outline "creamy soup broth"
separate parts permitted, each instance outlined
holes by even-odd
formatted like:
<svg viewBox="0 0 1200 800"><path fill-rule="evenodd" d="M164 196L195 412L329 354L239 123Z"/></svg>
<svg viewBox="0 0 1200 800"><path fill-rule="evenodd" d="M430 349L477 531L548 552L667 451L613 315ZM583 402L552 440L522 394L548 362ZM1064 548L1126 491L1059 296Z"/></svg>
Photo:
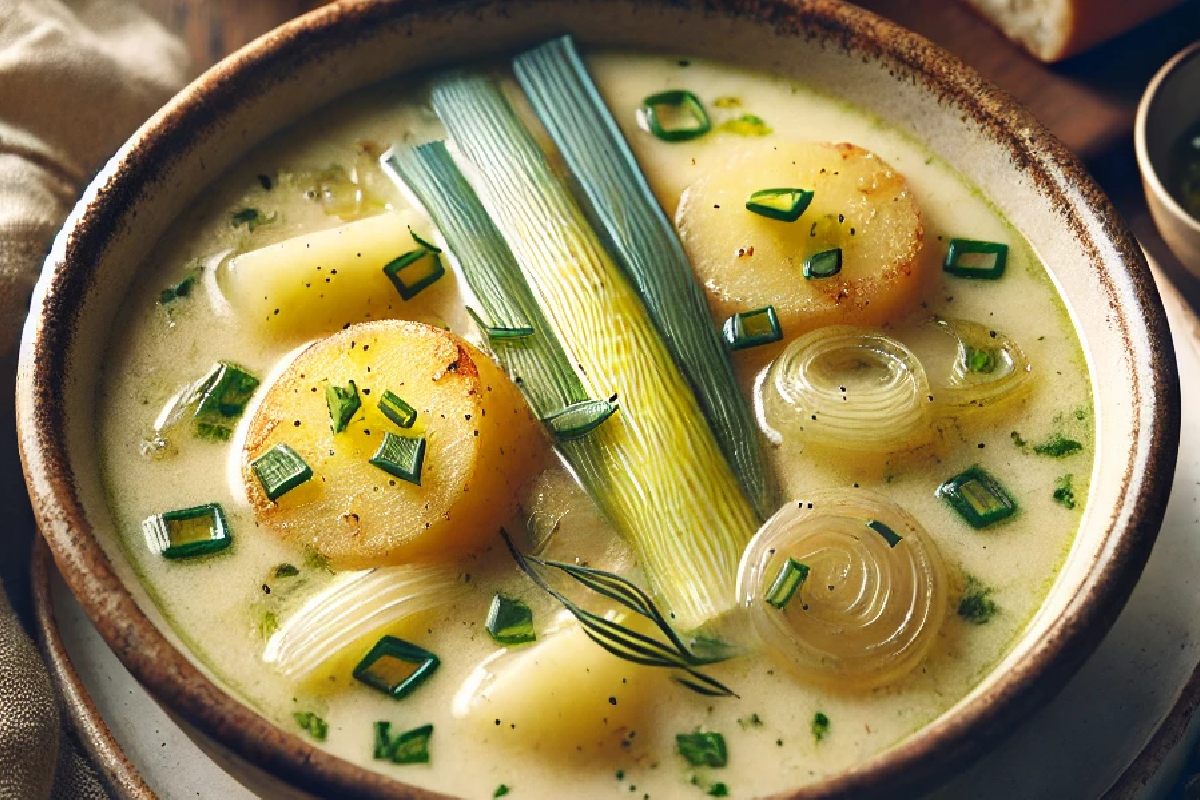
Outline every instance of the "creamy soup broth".
<svg viewBox="0 0 1200 800"><path fill-rule="evenodd" d="M767 138L845 141L872 150L906 177L922 211L925 257L941 259L952 235L1008 243L1008 271L998 282L939 277L910 324L936 314L976 321L1016 338L1033 365L1035 380L1028 396L997 421L951 432L940 456L877 469L841 467L789 440L767 449L783 498L800 498L815 488L861 485L896 501L924 525L956 579L950 602L957 603L965 572L990 589L997 611L985 624L974 624L951 609L929 656L905 679L867 692L842 692L800 684L767 655L753 654L711 666L706 672L737 691L738 698L701 698L648 669L629 671L638 688L612 700L613 723L627 728L607 749L576 749L545 735L531 742L503 718L482 726L452 715L453 697L479 664L499 650L482 625L497 588L529 603L539 634L561 615L561 607L517 572L500 544L462 566L473 587L459 602L420 614L392 632L439 655L442 665L418 691L398 702L350 679L348 667L298 686L284 679L261 658L268 630L333 576L317 562L257 527L241 483L239 432L227 443L174 435L160 452L150 442L156 419L173 394L219 359L235 360L266 380L308 337L265 337L257 323L232 313L221 292L227 256L344 222L279 177L356 164L361 144L441 138L441 127L412 81L400 79L360 92L299 122L254 151L209 187L158 243L124 307L105 365L99 431L112 510L127 553L153 599L194 657L241 699L281 726L302 735L293 714L311 712L329 724L324 750L406 782L468 797L490 797L503 784L514 797L690 797L725 791L734 798L767 795L833 775L903 740L962 699L1008 651L1043 600L1076 534L1086 499L1092 460L1092 417L1087 369L1068 313L1036 254L981 195L918 143L853 107L792 82L697 60L603 52L588 55L588 65L663 206L673 215L682 191L744 141L735 133L717 133L691 142L663 143L639 128L636 111L644 96L668 89L691 89L708 105L715 123L752 113L774 129ZM552 465L530 484L509 530L558 524L547 555L638 576L635 559L564 468ZM234 541L222 554L192 561L168 561L146 549L141 524L150 514L213 502L222 504ZM1021 509L1001 526L973 531L934 492L941 481L978 463L999 477ZM388 720L395 732L433 723L429 764L395 765L372 757L373 723ZM442 324L478 343L479 336L464 312L460 281L450 272L422 295L420 321ZM725 768L692 767L676 753L675 735L701 729L723 733L730 756ZM749 350L732 355L740 383L748 395L766 360ZM562 714L605 714L605 705L541 695L530 686L531 702L566 705ZM1083 449L1063 457L1040 456L1031 446L1057 435L1079 442ZM160 291L199 267L193 294L169 305L159 301ZM230 225L231 214L246 207L275 217L256 226ZM409 207L405 196L377 177L374 191L396 209ZM281 562L299 568L291 583L270 576ZM1054 492L1070 474L1074 507ZM738 98L736 110L716 107L720 97ZM817 713L829 721L827 732L813 732ZM399 301L390 313L407 316Z"/></svg>

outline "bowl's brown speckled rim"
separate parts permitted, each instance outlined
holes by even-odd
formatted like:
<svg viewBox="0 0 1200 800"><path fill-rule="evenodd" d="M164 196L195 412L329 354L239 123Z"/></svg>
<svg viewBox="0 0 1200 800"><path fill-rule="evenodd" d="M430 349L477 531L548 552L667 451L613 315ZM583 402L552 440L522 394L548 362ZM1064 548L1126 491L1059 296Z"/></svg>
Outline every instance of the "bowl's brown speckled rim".
<svg viewBox="0 0 1200 800"><path fill-rule="evenodd" d="M1107 633L1141 573L1162 518L1172 482L1179 431L1178 377L1165 315L1141 251L1106 198L1072 154L1006 94L992 86L952 56L919 37L858 8L830 0L646 0L652 3L762 24L783 35L820 42L887 63L897 76L920 84L953 107L1003 147L1021 170L1069 221L1071 233L1094 263L1112 263L1114 272L1099 274L1128 348L1142 359L1133 386L1137 446L1124 470L1118 518L1129 520L1121 531L1109 531L1110 545L1081 591L1031 654L1003 674L990 688L895 747L853 769L787 794L788 798L908 796L939 781L1007 732L1015 722L1055 692ZM264 770L313 793L348 798L430 798L442 795L409 787L331 755L282 730L223 691L181 654L140 610L94 538L74 484L63 416L65 378L79 309L94 278L95 259L157 167L204 135L244 99L244 89L363 40L375 26L408 15L504 13L524 0L361 0L325 6L273 31L213 67L182 92L136 134L122 154L103 171L59 239L35 298L36 316L27 327L18 387L22 456L38 519L65 579L118 657L156 696L195 728ZM1132 301L1118 305L1114 274Z"/></svg>

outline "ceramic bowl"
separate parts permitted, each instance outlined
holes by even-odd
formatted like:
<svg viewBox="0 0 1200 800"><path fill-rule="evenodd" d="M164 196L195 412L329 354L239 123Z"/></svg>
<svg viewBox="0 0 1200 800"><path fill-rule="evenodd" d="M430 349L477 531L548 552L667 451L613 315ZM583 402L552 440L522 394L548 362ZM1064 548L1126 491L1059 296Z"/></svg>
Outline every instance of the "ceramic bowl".
<svg viewBox="0 0 1200 800"><path fill-rule="evenodd" d="M1147 200L1153 219L1164 240L1182 264L1200 277L1200 220L1187 213L1167 188L1170 177L1172 149L1187 129L1200 121L1200 40L1176 55L1162 67L1149 84L1140 102L1135 125L1135 149Z"/></svg>
<svg viewBox="0 0 1200 800"><path fill-rule="evenodd" d="M20 441L29 487L41 529L68 584L119 657L165 706L241 767L276 776L312 793L343 798L435 796L347 763L276 727L230 693L188 655L139 584L117 541L98 468L94 395L119 304L154 242L205 185L261 140L342 94L392 75L512 50L570 31L584 43L697 53L742 66L782 74L844 98L922 141L981 190L1022 231L1050 268L1080 333L1091 369L1099 432L1091 498L1078 537L1046 601L1008 655L967 697L925 728L856 768L790 792L789 798L907 796L946 777L1052 695L1104 636L1138 578L1156 535L1171 484L1178 438L1178 384L1165 317L1140 250L1107 201L1072 155L1011 99L931 43L857 8L829 0L482 0L364 0L329 5L266 35L201 76L136 133L91 184L56 241L36 291L22 346L18 394Z"/></svg>

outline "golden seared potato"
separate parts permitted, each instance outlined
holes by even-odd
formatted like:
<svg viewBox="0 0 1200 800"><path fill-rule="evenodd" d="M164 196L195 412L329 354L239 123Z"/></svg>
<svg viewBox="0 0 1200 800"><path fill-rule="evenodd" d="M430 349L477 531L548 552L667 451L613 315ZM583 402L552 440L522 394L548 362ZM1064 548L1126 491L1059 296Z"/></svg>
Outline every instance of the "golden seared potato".
<svg viewBox="0 0 1200 800"><path fill-rule="evenodd" d="M311 547L339 570L399 564L414 560L454 560L490 541L515 508L518 488L543 465L548 439L514 384L496 364L455 334L428 325L400 320L359 324L307 346L269 387L250 420L243 452L243 480L259 526L297 544ZM261 472L266 462L254 462L279 445L288 445L310 468L312 476L271 500ZM373 462L387 436L425 440L417 484ZM345 392L353 380L361 404L342 431L335 434L327 394L331 386ZM402 427L380 409L385 392L390 392L417 413L410 427Z"/></svg>
<svg viewBox="0 0 1200 800"><path fill-rule="evenodd" d="M844 324L873 327L893 322L914 308L934 271L921 257L923 231L919 209L904 177L872 153L853 144L770 140L744 144L738 153L685 190L675 220L684 246L718 324L736 312L774 305L786 341L820 327ZM773 189L801 189L813 192L811 202L796 221L782 221L746 209L747 202L755 192ZM842 250L842 270L831 277L805 278L805 263L812 255L837 248Z"/></svg>
<svg viewBox="0 0 1200 800"><path fill-rule="evenodd" d="M445 273L406 301L384 271L385 266L402 256L423 247L414 234L426 243L433 241L429 225L412 210L386 213L286 240L237 256L230 261L226 289L234 308L267 335L287 338L320 336L342 329L346 324L376 319L402 319L429 318L454 295L454 277L443 256L435 253L406 272L413 273L434 265L433 257L440 258Z"/></svg>

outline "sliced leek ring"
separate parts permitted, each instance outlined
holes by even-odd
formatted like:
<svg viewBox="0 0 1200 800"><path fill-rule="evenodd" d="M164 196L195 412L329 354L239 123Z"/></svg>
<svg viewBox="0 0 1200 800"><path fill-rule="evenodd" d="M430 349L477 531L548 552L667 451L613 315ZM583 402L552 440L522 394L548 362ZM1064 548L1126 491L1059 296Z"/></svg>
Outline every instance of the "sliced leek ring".
<svg viewBox="0 0 1200 800"><path fill-rule="evenodd" d="M758 383L756 400L769 434L793 435L807 443L843 450L882 454L911 449L926 443L931 436L929 385L922 365L905 345L883 334L851 326L832 326L811 332L795 340L770 366L763 380Z"/></svg>
<svg viewBox="0 0 1200 800"><path fill-rule="evenodd" d="M778 511L751 540L740 565L737 595L765 649L807 683L829 689L866 690L898 681L919 665L934 644L948 609L948 575L935 543L911 515L881 495L864 489L818 490ZM770 593L791 558L808 568L805 579L780 609L769 601L780 599Z"/></svg>

